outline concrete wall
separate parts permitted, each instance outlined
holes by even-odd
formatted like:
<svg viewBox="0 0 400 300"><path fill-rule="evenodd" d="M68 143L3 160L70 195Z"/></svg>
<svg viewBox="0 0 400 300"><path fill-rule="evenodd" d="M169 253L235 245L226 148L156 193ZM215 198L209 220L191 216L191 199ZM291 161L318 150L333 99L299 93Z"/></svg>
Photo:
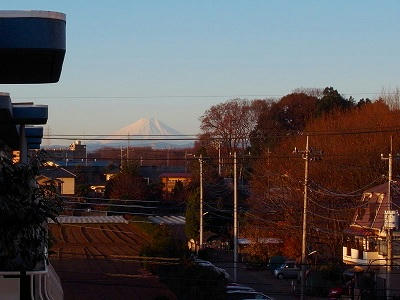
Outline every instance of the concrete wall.
<svg viewBox="0 0 400 300"><path fill-rule="evenodd" d="M75 178L56 178L63 181L63 183L61 189L61 194L66 195L71 195L75 194Z"/></svg>

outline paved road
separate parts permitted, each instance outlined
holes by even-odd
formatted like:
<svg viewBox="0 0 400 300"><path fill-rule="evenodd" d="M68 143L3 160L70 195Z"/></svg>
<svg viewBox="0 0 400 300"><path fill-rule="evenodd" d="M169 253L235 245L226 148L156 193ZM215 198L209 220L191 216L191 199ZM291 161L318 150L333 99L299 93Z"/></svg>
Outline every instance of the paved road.
<svg viewBox="0 0 400 300"><path fill-rule="evenodd" d="M270 271L265 271L251 270L242 263L237 263L237 282L244 285L249 286L256 290L261 292L277 300L296 299L300 298L295 296L291 293L291 280L282 280L276 279ZM230 275L233 281L233 258L231 254L219 253L210 260L217 266L225 269ZM308 297L306 298L316 300L325 298Z"/></svg>
<svg viewBox="0 0 400 300"><path fill-rule="evenodd" d="M273 275L268 271L261 271L249 270L244 263L237 263L237 282L244 285L249 286L267 295L272 297L277 300L292 299L297 299L291 293L291 284L289 280L279 280L273 277ZM226 270L230 274L232 279L234 278L233 273L233 263L227 262L225 261L221 262L215 261L214 264Z"/></svg>

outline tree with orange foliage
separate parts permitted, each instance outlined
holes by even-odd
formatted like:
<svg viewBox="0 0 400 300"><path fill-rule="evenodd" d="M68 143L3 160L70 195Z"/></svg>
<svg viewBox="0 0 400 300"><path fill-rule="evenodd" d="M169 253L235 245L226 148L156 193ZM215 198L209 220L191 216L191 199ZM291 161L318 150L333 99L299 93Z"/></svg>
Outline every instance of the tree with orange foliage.
<svg viewBox="0 0 400 300"><path fill-rule="evenodd" d="M276 236L281 236L283 240L288 241L288 237L301 237L301 228L303 197L304 161L300 158L291 154L294 148L304 149L305 143L305 135L310 135L310 146L315 149L322 149L324 153L323 160L309 163L309 197L308 240L309 250L316 250L333 259L341 257L341 243L343 236L343 231L351 221L356 207L359 203L363 189L381 183L386 180L381 176L387 173L387 165L380 160L380 154L388 152L390 135L395 134L394 129L400 127L400 110L392 109L381 100L370 104L364 104L345 110L334 110L308 122L302 134L282 139L280 143L273 148L272 154L265 151L253 165L253 178L251 184L252 195L250 201L253 211L262 219L265 227ZM301 245L287 242L284 249L286 255L298 253ZM400 139L394 136L394 149L400 149Z"/></svg>
<svg viewBox="0 0 400 300"><path fill-rule="evenodd" d="M278 101L264 106L260 114L257 124L251 134L251 139L252 151L259 153L263 147L272 147L280 141L280 136L288 134L297 133L303 130L307 121L313 117L316 111L317 107L318 98L302 93L293 93L283 97Z"/></svg>

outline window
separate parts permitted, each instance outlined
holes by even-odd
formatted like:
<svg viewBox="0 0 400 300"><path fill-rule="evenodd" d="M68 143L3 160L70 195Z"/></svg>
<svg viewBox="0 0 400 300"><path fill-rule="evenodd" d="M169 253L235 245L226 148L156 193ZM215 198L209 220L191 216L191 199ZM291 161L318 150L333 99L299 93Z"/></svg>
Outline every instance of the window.
<svg viewBox="0 0 400 300"><path fill-rule="evenodd" d="M400 255L400 240L393 240L392 243L393 255Z"/></svg>
<svg viewBox="0 0 400 300"><path fill-rule="evenodd" d="M387 245L386 240L378 240L378 251L380 255L386 256L387 254Z"/></svg>
<svg viewBox="0 0 400 300"><path fill-rule="evenodd" d="M370 222L374 221L377 211L376 210L377 208L376 201L372 201L368 204L369 212L369 220Z"/></svg>

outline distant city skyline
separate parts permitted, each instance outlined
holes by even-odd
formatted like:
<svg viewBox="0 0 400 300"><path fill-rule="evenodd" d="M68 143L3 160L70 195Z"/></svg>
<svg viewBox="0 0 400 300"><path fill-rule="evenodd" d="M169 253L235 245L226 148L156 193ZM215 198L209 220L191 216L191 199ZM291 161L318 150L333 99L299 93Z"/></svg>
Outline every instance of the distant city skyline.
<svg viewBox="0 0 400 300"><path fill-rule="evenodd" d="M85 2L71 1L63 3L47 0L33 2L22 0L3 4L1 9L38 9L64 12L67 16L67 51L60 83L47 85L1 85L0 91L9 92L13 102L30 101L49 105L49 126L52 134L108 134L140 119L154 117L183 133L194 134L199 132L199 118L210 106L235 97L256 98L284 95L297 88L332 86L341 93L356 99L366 97L375 98L382 88L394 88L399 86L400 70L400 42L396 38L400 29L400 1L303 1L299 2L287 1L121 1L116 5L108 1Z"/></svg>

